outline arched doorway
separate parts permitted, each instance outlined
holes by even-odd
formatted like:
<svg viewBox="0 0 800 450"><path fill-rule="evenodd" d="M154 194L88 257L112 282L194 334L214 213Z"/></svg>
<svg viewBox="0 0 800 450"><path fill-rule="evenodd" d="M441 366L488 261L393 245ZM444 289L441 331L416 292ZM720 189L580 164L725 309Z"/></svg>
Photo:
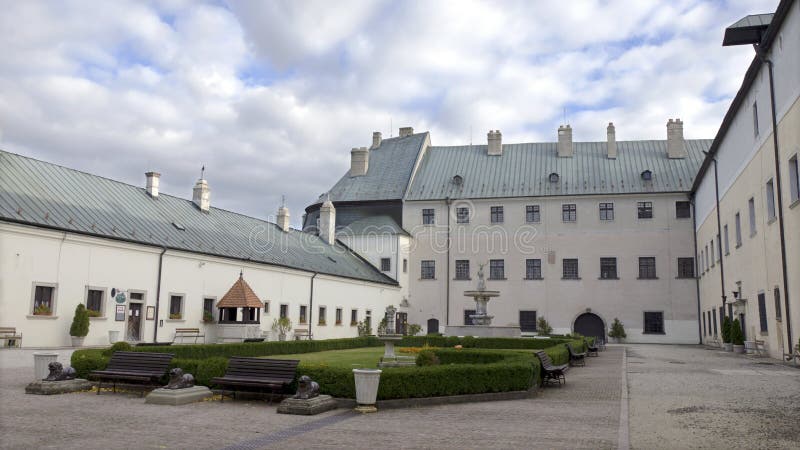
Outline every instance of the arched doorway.
<svg viewBox="0 0 800 450"><path fill-rule="evenodd" d="M583 313L575 319L573 327L574 332L578 333L584 336L591 337L605 337L605 328L603 320L595 314L591 313Z"/></svg>
<svg viewBox="0 0 800 450"><path fill-rule="evenodd" d="M427 333L430 334L434 334L439 333L439 321L436 319L429 319L427 322Z"/></svg>

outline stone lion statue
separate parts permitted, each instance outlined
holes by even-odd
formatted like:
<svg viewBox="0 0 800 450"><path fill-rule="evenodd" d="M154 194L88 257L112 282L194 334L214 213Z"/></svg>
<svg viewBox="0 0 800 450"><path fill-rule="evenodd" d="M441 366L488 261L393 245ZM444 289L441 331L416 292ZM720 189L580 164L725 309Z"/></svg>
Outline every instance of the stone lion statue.
<svg viewBox="0 0 800 450"><path fill-rule="evenodd" d="M71 380L76 378L76 371L72 367L68 366L66 368L59 362L52 362L48 364L49 373L47 377L42 380L47 381L58 381Z"/></svg>
<svg viewBox="0 0 800 450"><path fill-rule="evenodd" d="M163 388L168 389L180 389L189 388L195 386L195 380L192 374L186 373L185 374L181 368L174 368L170 370L170 379L168 384Z"/></svg>
<svg viewBox="0 0 800 450"><path fill-rule="evenodd" d="M298 383L298 388L296 393L293 398L298 399L308 399L316 397L319 395L320 385L316 382L312 381L310 377L306 375L304 375L299 378Z"/></svg>

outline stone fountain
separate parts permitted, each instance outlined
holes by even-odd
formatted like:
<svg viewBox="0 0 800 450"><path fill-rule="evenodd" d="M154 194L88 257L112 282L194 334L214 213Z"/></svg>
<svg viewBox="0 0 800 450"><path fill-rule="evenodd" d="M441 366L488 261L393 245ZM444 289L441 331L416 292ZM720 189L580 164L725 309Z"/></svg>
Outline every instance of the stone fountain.
<svg viewBox="0 0 800 450"><path fill-rule="evenodd" d="M447 326L445 334L449 336L501 337L520 337L521 334L519 326L492 326L492 320L494 316L489 316L487 306L490 299L500 296L500 291L488 290L486 288L483 269L485 264L480 264L477 274L478 278L478 282L477 289L463 292L466 297L472 297L475 302L475 313L469 316L473 325L455 326Z"/></svg>
<svg viewBox="0 0 800 450"><path fill-rule="evenodd" d="M414 358L396 356L394 348L395 343L403 338L403 335L395 333L396 327L396 309L393 305L389 305L386 309L385 316L386 327L383 334L378 334L378 339L384 343L384 353L379 363L379 367L391 367L411 365L415 365Z"/></svg>

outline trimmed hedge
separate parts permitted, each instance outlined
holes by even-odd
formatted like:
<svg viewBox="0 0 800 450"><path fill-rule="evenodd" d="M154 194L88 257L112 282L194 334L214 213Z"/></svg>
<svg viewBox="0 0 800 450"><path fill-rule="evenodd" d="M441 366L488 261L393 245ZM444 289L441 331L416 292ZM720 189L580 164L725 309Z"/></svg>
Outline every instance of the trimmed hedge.
<svg viewBox="0 0 800 450"><path fill-rule="evenodd" d="M229 357L234 356L257 357L263 356L327 351L383 346L376 336L365 337L323 340L285 341L276 341L245 343L213 344L204 344L134 347L133 351L165 353L174 354L176 358L187 359L200 359L214 357Z"/></svg>
<svg viewBox="0 0 800 450"><path fill-rule="evenodd" d="M396 344L396 346L409 347L421 347L426 344L433 347L453 347L460 344L463 348L506 349L515 349L538 350L548 348L552 346L570 341L570 339L555 338L545 339L523 338L479 338L471 337L417 336L406 336Z"/></svg>

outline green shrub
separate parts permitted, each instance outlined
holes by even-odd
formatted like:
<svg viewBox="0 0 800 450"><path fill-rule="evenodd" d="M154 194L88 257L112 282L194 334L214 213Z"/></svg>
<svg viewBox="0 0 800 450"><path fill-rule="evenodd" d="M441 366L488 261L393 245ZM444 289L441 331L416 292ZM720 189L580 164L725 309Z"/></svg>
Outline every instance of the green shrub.
<svg viewBox="0 0 800 450"><path fill-rule="evenodd" d="M133 346L127 342L123 341L120 341L115 343L110 347L108 349L104 350L102 354L110 357L114 352L119 351L133 351Z"/></svg>
<svg viewBox="0 0 800 450"><path fill-rule="evenodd" d="M73 320L70 329L70 336L77 337L84 337L88 335L90 322L89 319L89 315L85 307L82 303L79 303L76 308Z"/></svg>
<svg viewBox="0 0 800 450"><path fill-rule="evenodd" d="M194 377L197 385L211 386L211 379L224 376L228 363L227 358L219 357L213 357L204 359L173 359L170 365L170 369L177 367L181 368L186 373L191 373Z"/></svg>
<svg viewBox="0 0 800 450"><path fill-rule="evenodd" d="M357 324L357 328L358 336L361 337L366 337L372 335L372 329L369 323L365 321L359 321Z"/></svg>
<svg viewBox="0 0 800 450"><path fill-rule="evenodd" d="M723 343L731 343L731 322L729 317L725 316L723 319L721 332L722 338Z"/></svg>
<svg viewBox="0 0 800 450"><path fill-rule="evenodd" d="M407 329L407 335L412 336L414 336L420 333L422 329L421 325L415 324L408 324Z"/></svg>
<svg viewBox="0 0 800 450"><path fill-rule="evenodd" d="M395 345L406 347L421 347L426 344L433 347L450 348L460 344L464 348L508 349L523 349L536 350L543 349L569 341L568 339L556 338L544 339L522 338L475 338L470 336L461 338L457 337L433 336L429 335L425 336L406 336Z"/></svg>
<svg viewBox="0 0 800 450"><path fill-rule="evenodd" d="M181 359L200 359L218 356L222 357L239 356L254 357L287 354L305 353L379 346L384 345L375 337L362 337L341 339L319 340L287 341L275 341L248 343L201 344L166 346L151 346L133 347L134 351L166 353L170 353Z"/></svg>
<svg viewBox="0 0 800 450"><path fill-rule="evenodd" d="M418 353L416 360L416 365L421 367L426 366L430 366L439 364L439 360L436 354L433 350L423 350Z"/></svg>
<svg viewBox="0 0 800 450"><path fill-rule="evenodd" d="M609 337L620 339L624 339L627 337L624 328L623 324L620 322L618 318L614 318L611 328L610 332L608 333Z"/></svg>
<svg viewBox="0 0 800 450"><path fill-rule="evenodd" d="M744 337L742 331L740 322L738 318L732 321L730 327L730 341L735 345L744 345Z"/></svg>
<svg viewBox="0 0 800 450"><path fill-rule="evenodd" d="M94 370L98 370L105 369L110 358L109 356L105 356L102 349L84 349L73 352L71 359L71 366L75 369L77 378L87 378L89 373Z"/></svg>
<svg viewBox="0 0 800 450"><path fill-rule="evenodd" d="M539 335L548 335L552 332L552 328L546 318L542 316L537 319L537 331Z"/></svg>

